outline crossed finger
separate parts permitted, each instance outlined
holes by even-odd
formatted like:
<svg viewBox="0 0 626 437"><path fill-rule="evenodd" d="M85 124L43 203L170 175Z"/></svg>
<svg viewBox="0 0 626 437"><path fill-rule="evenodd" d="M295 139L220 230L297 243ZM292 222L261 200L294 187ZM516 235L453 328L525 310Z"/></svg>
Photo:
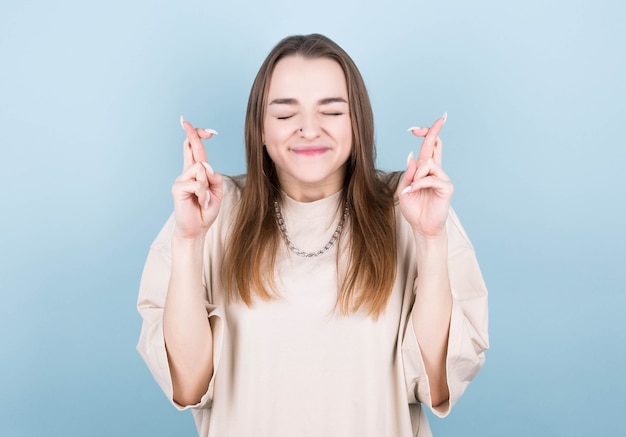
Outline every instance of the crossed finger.
<svg viewBox="0 0 626 437"><path fill-rule="evenodd" d="M209 164L205 162L191 164L193 165L186 169L177 178L172 190L174 194L181 193L194 194L198 200L198 204L207 206L211 196L209 188L210 186L209 175L213 175L213 171Z"/></svg>
<svg viewBox="0 0 626 437"><path fill-rule="evenodd" d="M442 152L441 147L442 143L439 137L439 133L447 118L447 112L442 117L436 120L432 127L428 128L420 128L414 127L409 129L415 136L424 137L417 160L418 165L426 159L431 158L435 159L436 162L441 165Z"/></svg>
<svg viewBox="0 0 626 437"><path fill-rule="evenodd" d="M195 128L181 116L180 121L183 128L186 134L186 138L183 145L184 151L184 168L186 169L196 162L208 162L205 149L201 139L209 139L218 132L212 129L205 129Z"/></svg>

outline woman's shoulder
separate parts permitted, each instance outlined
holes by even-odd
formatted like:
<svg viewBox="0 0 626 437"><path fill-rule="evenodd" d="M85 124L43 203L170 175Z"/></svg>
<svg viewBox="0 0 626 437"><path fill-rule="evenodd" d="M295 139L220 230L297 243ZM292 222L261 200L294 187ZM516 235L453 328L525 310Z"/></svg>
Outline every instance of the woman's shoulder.
<svg viewBox="0 0 626 437"><path fill-rule="evenodd" d="M402 171L391 171L391 172L380 170L376 170L377 179L382 185L395 192L397 188L399 182L404 172Z"/></svg>
<svg viewBox="0 0 626 437"><path fill-rule="evenodd" d="M232 176L230 175L223 175L222 194L220 213L218 216L218 220L225 215L230 216L237 207L241 199L242 191L245 186L246 180L246 174Z"/></svg>
<svg viewBox="0 0 626 437"><path fill-rule="evenodd" d="M232 176L230 175L223 175L223 200L226 200L236 204L240 200L242 191L244 189L246 182L246 175L244 174Z"/></svg>
<svg viewBox="0 0 626 437"><path fill-rule="evenodd" d="M228 193L239 192L245 187L246 179L246 174L241 174L239 175L233 175L235 176L227 175L223 175L224 187L224 192L230 192Z"/></svg>
<svg viewBox="0 0 626 437"><path fill-rule="evenodd" d="M402 171L395 171L387 172L389 171L376 170L376 176L379 183L379 187L378 188L379 192L385 196L391 196L393 199L393 203L396 208L399 204L397 194L396 194L398 185L404 172Z"/></svg>

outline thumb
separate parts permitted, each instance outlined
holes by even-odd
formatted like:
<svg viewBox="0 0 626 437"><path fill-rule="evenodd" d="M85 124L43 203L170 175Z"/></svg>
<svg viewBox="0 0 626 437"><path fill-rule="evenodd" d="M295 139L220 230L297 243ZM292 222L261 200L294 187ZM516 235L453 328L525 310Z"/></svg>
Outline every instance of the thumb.
<svg viewBox="0 0 626 437"><path fill-rule="evenodd" d="M412 150L407 157L407 168L402 176L398 185L398 190L401 194L408 186L410 186L413 181L415 174L417 170L417 163L413 156Z"/></svg>

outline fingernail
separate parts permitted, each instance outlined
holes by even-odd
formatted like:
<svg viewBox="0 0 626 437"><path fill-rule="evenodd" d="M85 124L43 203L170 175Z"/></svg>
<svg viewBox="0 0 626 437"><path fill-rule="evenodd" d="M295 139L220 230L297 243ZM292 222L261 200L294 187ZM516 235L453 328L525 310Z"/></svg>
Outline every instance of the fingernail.
<svg viewBox="0 0 626 437"><path fill-rule="evenodd" d="M413 161L413 151L412 151L408 154L407 161L407 167L408 167L411 161L412 159Z"/></svg>
<svg viewBox="0 0 626 437"><path fill-rule="evenodd" d="M411 132L414 130L418 130L422 128L420 127L411 127L407 129L410 133Z"/></svg>
<svg viewBox="0 0 626 437"><path fill-rule="evenodd" d="M444 112L443 116L442 117L444 121L444 125L447 119L447 115L448 116L447 112Z"/></svg>
<svg viewBox="0 0 626 437"><path fill-rule="evenodd" d="M204 131L210 134L217 135L219 134L216 130L208 128L206 129L204 129Z"/></svg>
<svg viewBox="0 0 626 437"><path fill-rule="evenodd" d="M204 209L207 209L209 207L209 203L210 201L211 195L209 190L206 190L206 198L204 204Z"/></svg>
<svg viewBox="0 0 626 437"><path fill-rule="evenodd" d="M207 170L210 174L214 174L214 170L212 168L208 163L209 162L202 162L202 164Z"/></svg>
<svg viewBox="0 0 626 437"><path fill-rule="evenodd" d="M401 191L401 193L399 194L403 195L411 192L412 190L412 185L410 185L406 187Z"/></svg>
<svg viewBox="0 0 626 437"><path fill-rule="evenodd" d="M183 116L181 114L180 119L180 123L184 130L184 123L183 125L184 121L185 121Z"/></svg>

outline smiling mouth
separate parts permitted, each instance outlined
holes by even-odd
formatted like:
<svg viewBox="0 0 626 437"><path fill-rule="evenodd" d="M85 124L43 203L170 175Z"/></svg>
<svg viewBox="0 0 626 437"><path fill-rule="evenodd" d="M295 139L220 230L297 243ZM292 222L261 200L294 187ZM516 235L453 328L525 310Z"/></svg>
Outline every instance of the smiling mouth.
<svg viewBox="0 0 626 437"><path fill-rule="evenodd" d="M314 156L322 154L330 150L330 148L325 146L307 146L305 147L299 147L291 148L291 151L299 155L308 156Z"/></svg>

